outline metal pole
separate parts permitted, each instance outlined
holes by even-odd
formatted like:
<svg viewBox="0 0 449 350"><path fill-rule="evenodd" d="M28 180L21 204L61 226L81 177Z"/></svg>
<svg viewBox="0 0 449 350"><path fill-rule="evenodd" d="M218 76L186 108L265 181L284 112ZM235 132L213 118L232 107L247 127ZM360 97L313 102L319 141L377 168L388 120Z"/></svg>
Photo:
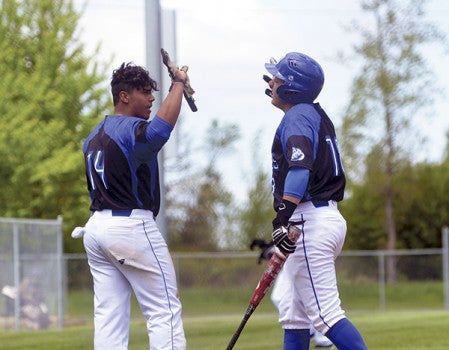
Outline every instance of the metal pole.
<svg viewBox="0 0 449 350"><path fill-rule="evenodd" d="M161 9L159 0L145 0L145 17L146 39L146 58L147 66L151 76L161 85L162 80L161 78L162 62L160 51L162 46L161 21ZM164 148L159 153L158 159L159 165L159 178L161 194L160 205L160 210L157 217L157 222L159 229L164 237L165 239L167 236L167 224L165 208L165 178L164 169L165 161ZM156 99L153 103L153 111L158 111L162 102L161 92L164 91L162 87L156 95Z"/></svg>
<svg viewBox="0 0 449 350"><path fill-rule="evenodd" d="M381 310L385 310L386 301L385 292L385 256L384 252L380 252L378 256L379 281L379 306Z"/></svg>
<svg viewBox="0 0 449 350"><path fill-rule="evenodd" d="M64 303L63 298L63 288L65 291L64 284L63 269L65 266L63 258L63 235L62 228L63 222L63 218L60 214L57 218L58 225L57 228L57 245L56 249L57 249L56 255L57 277L57 296L58 328L63 329L64 312L63 307Z"/></svg>
<svg viewBox="0 0 449 350"><path fill-rule="evenodd" d="M442 249L443 255L442 259L443 263L443 274L444 294L444 301L445 309L449 311L449 227L443 227L442 232Z"/></svg>
<svg viewBox="0 0 449 350"><path fill-rule="evenodd" d="M16 292L16 296L14 300L14 315L15 329L18 330L20 329L20 309L21 305L20 288L20 251L19 242L20 244L19 235L18 223L13 223L13 258L14 280L14 285Z"/></svg>

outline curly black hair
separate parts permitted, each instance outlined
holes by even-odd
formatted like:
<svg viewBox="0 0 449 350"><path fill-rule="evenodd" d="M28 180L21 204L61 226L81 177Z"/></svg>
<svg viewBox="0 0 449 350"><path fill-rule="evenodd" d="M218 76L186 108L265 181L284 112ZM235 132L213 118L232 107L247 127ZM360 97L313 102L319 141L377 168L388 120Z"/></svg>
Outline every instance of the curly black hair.
<svg viewBox="0 0 449 350"><path fill-rule="evenodd" d="M130 62L126 64L123 62L119 68L113 71L111 82L111 91L113 99L114 106L118 103L119 99L119 95L120 91L130 92L135 89L139 89L138 90L150 87L152 91L158 91L157 82L150 77L148 71L144 68L140 66L136 66L134 63Z"/></svg>

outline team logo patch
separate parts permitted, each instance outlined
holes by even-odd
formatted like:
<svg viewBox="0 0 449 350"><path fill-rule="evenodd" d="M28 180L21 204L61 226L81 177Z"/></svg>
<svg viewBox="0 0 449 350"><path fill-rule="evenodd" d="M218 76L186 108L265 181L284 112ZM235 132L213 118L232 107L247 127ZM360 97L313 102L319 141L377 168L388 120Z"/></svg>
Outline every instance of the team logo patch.
<svg viewBox="0 0 449 350"><path fill-rule="evenodd" d="M300 161L304 159L305 157L305 156L302 150L298 148L294 147L292 147L292 150L291 161Z"/></svg>

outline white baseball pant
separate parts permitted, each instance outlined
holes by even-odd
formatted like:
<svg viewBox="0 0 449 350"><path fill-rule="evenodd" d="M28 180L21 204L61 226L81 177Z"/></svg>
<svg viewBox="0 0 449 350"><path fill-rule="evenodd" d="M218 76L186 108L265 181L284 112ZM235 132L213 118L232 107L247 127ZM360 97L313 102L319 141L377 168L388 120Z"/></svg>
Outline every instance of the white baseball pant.
<svg viewBox="0 0 449 350"><path fill-rule="evenodd" d="M84 243L94 284L94 323L95 327L94 346L96 350L126 350L128 346L130 313L130 293L134 292L147 323L147 328L151 350L186 350L186 343L181 316L182 308L177 292L177 285L174 267L166 243L158 229L151 211L143 210L135 210L128 216L109 210L95 211L85 226Z"/></svg>
<svg viewBox="0 0 449 350"><path fill-rule="evenodd" d="M346 222L338 210L336 202L330 200L326 206L315 207L311 202L300 203L292 216L290 221L305 221L302 227L303 232L298 240L295 252L289 256L279 276L280 280L276 282L271 298L279 310L279 321L284 329L309 329L311 325L323 335L337 322L346 316L341 306L337 285L335 266L335 260L342 250L346 233Z"/></svg>

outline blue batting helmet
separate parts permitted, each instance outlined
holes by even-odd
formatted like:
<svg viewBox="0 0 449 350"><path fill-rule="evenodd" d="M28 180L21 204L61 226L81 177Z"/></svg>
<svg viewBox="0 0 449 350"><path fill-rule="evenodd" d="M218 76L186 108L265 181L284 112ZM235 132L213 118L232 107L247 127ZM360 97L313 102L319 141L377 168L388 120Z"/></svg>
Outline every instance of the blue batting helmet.
<svg viewBox="0 0 449 350"><path fill-rule="evenodd" d="M313 102L319 94L324 84L324 74L320 65L313 59L305 54L294 52L290 52L277 63L266 63L265 67L272 75L284 81L284 82L276 91L279 97L284 101L295 104L302 102Z"/></svg>

